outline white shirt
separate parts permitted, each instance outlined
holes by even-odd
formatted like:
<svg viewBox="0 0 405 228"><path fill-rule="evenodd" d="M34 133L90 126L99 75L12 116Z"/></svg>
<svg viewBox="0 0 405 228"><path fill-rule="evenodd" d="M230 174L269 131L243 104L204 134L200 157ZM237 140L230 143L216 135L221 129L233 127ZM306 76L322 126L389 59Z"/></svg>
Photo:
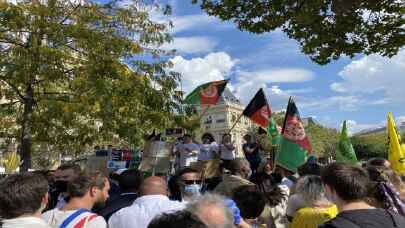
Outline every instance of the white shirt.
<svg viewBox="0 0 405 228"><path fill-rule="evenodd" d="M200 149L199 145L198 145L194 143L189 143L187 144L183 144L179 146L180 160L180 167L183 167L190 166L191 163L197 161L197 157L199 153Z"/></svg>
<svg viewBox="0 0 405 228"><path fill-rule="evenodd" d="M212 142L211 144L201 144L200 147L200 152L198 156L198 160L203 161L210 160L214 158L214 152L215 154L218 150L218 146L216 142Z"/></svg>
<svg viewBox="0 0 405 228"><path fill-rule="evenodd" d="M21 218L8 219L2 220L2 228L51 228L45 221L40 218L36 217L19 217Z"/></svg>
<svg viewBox="0 0 405 228"><path fill-rule="evenodd" d="M278 185L283 186L287 186L290 190L291 188L294 184L294 182L289 179L285 177L283 177L281 183Z"/></svg>
<svg viewBox="0 0 405 228"><path fill-rule="evenodd" d="M235 149L231 150L227 148L227 147L222 144L220 146L220 151L221 155L220 158L224 160L234 160L235 158Z"/></svg>
<svg viewBox="0 0 405 228"><path fill-rule="evenodd" d="M148 195L137 198L131 206L124 208L113 214L110 218L108 222L110 228L146 228L155 216L165 213L181 210L185 208L185 203L180 202L176 201L171 201L167 196L159 195Z"/></svg>
<svg viewBox="0 0 405 228"><path fill-rule="evenodd" d="M63 222L66 218L75 212L77 210L73 210L63 211L57 208L46 212L42 214L42 218L52 227L54 228L58 228ZM99 216L97 216L97 217L90 220L84 227L87 228L107 228L107 224L103 217Z"/></svg>

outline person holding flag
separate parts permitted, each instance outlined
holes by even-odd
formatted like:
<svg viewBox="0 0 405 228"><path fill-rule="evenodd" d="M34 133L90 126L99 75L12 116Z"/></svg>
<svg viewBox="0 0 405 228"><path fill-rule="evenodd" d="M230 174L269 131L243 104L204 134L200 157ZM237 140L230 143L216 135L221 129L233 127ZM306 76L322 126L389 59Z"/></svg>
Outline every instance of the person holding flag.
<svg viewBox="0 0 405 228"><path fill-rule="evenodd" d="M358 163L358 162L355 151L350 141L347 130L346 121L346 119L343 123L342 131L340 135L340 140L339 140L336 152L336 161L345 162L346 162L350 163L354 165Z"/></svg>
<svg viewBox="0 0 405 228"><path fill-rule="evenodd" d="M391 112L389 112L387 116L387 120L388 140L388 159L391 164L391 168L399 175L405 175L405 148L404 144L401 148L401 140L397 132L397 131L393 117Z"/></svg>
<svg viewBox="0 0 405 228"><path fill-rule="evenodd" d="M284 169L295 173L297 172L297 168L305 162L308 154L312 152L312 148L307 135L306 135L304 127L297 107L291 96L288 103L288 104L283 126L282 131L282 136L280 142L280 149L276 156L276 164Z"/></svg>
<svg viewBox="0 0 405 228"><path fill-rule="evenodd" d="M261 127L266 129L269 124L269 120L271 116L271 109L268 103L265 95L263 89L259 89L259 90L253 98L245 109L242 114L243 115L249 118L254 122L258 124ZM256 172L261 162L260 152L259 154L260 144L252 142L252 139L250 135L244 135L244 139L246 143L242 147L243 151L246 158L249 162L253 172Z"/></svg>

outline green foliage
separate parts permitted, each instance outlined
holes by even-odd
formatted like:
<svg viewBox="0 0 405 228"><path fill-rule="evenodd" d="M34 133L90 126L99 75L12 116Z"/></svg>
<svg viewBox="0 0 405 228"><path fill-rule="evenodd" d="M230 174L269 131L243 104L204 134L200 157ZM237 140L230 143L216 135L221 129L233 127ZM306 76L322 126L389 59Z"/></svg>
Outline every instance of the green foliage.
<svg viewBox="0 0 405 228"><path fill-rule="evenodd" d="M386 132L382 133L378 133L374 134L364 135L352 136L351 141L355 150L359 160L366 160L373 157L380 157L387 158L387 153L388 149L387 142L388 144Z"/></svg>
<svg viewBox="0 0 405 228"><path fill-rule="evenodd" d="M326 128L322 126L315 123L309 123L307 127L305 129L311 143L314 154L315 154L322 157L335 156L336 147L339 139L339 134L337 130L335 129Z"/></svg>
<svg viewBox="0 0 405 228"><path fill-rule="evenodd" d="M155 129L163 129L171 124L178 109L175 91L179 77L177 73L167 70L172 65L161 57L169 54L156 47L171 39L166 30L166 25L151 21L141 0L133 0L129 7L122 8L117 0L103 4L92 1L34 0L13 2L0 0L0 97L8 101L0 107L0 135L9 138L18 138L20 142L20 152L24 160L23 170L31 166L31 148L44 142L55 152L80 154L87 146L100 142L111 141L114 135L126 141L130 145L138 145L142 143L142 135Z"/></svg>
<svg viewBox="0 0 405 228"><path fill-rule="evenodd" d="M405 5L404 1L391 0L383 1L358 0L354 1L331 0L315 1L295 1L289 0L283 1L231 0L192 0L193 4L199 3L208 14L216 16L225 21L233 21L239 29L259 34L280 29L286 33L289 37L298 41L302 47L302 52L310 56L313 61L319 64L326 64L343 56L353 57L358 53L370 54L375 53L390 57L395 55L405 44L404 29L404 21Z"/></svg>

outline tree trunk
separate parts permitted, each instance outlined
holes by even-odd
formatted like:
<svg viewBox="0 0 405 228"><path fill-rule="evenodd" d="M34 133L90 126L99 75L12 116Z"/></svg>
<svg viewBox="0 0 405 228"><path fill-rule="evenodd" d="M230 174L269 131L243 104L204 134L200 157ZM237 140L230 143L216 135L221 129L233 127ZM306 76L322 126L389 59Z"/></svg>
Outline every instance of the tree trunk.
<svg viewBox="0 0 405 228"><path fill-rule="evenodd" d="M24 102L24 108L22 124L21 138L19 139L21 140L20 153L22 163L20 166L20 172L24 171L28 171L32 164L31 160L32 160L31 156L32 136L32 124L33 118L32 120L34 102L33 95L33 89L31 84L29 84L26 90L26 92Z"/></svg>

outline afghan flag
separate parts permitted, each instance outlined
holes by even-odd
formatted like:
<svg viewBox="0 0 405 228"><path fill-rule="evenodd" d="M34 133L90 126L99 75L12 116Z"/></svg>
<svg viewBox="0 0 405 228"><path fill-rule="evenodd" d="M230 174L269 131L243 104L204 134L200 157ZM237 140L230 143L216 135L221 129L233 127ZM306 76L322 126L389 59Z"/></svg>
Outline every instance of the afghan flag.
<svg viewBox="0 0 405 228"><path fill-rule="evenodd" d="M305 132L304 126L295 103L291 97L290 97L284 121L282 132L282 137L280 141L280 149L276 157L276 163L280 166L293 172L297 172L297 168L305 162L308 154L312 152L312 149L308 138Z"/></svg>
<svg viewBox="0 0 405 228"><path fill-rule="evenodd" d="M338 145L336 153L336 160L342 162L347 162L353 164L357 164L358 161L356 156L355 151L350 141L347 130L346 121L344 121L343 124L342 131L340 135L340 139Z"/></svg>
<svg viewBox="0 0 405 228"><path fill-rule="evenodd" d="M394 119L391 112L389 112L387 116L387 120L388 140L388 159L391 164L392 169L399 175L405 175L405 147L403 144L401 147L401 140L399 136L396 128Z"/></svg>
<svg viewBox="0 0 405 228"><path fill-rule="evenodd" d="M271 114L271 110L266 98L263 90L261 89L260 89L253 98L243 112L243 114L259 125L264 128L267 128Z"/></svg>
<svg viewBox="0 0 405 228"><path fill-rule="evenodd" d="M219 81L215 81L207 83L204 84L199 86L188 95L187 96L183 102L183 103L187 104L200 105L216 105L218 102L225 88L228 81L229 80L223 80Z"/></svg>

